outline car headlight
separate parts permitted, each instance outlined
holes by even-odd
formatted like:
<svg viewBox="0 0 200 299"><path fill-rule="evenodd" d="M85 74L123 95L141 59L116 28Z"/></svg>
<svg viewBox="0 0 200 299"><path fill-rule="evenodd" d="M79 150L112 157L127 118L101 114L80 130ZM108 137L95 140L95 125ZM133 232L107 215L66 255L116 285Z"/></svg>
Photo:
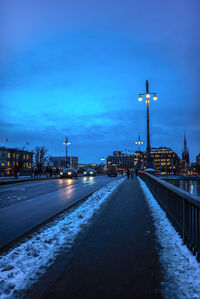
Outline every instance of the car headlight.
<svg viewBox="0 0 200 299"><path fill-rule="evenodd" d="M90 174L93 174L93 172L90 172Z"/></svg>
<svg viewBox="0 0 200 299"><path fill-rule="evenodd" d="M67 173L70 175L73 173L69 172Z"/></svg>
<svg viewBox="0 0 200 299"><path fill-rule="evenodd" d="M60 172L60 175L63 175L63 172Z"/></svg>
<svg viewBox="0 0 200 299"><path fill-rule="evenodd" d="M83 173L86 174L86 172Z"/></svg>

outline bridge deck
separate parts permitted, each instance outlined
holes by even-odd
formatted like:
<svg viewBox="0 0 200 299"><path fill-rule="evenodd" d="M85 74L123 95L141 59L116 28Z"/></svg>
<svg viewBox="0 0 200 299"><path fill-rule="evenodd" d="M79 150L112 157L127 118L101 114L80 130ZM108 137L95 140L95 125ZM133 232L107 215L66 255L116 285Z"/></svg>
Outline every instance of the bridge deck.
<svg viewBox="0 0 200 299"><path fill-rule="evenodd" d="M160 283L162 276L160 266L158 260L158 245L155 239L153 221L144 198L143 192L139 184L138 180L135 178L126 181L97 214L91 226L83 232L74 246L70 257L65 252L59 259L40 284L34 292L29 298L31 298L43 294L41 298L162 298L160 288Z"/></svg>

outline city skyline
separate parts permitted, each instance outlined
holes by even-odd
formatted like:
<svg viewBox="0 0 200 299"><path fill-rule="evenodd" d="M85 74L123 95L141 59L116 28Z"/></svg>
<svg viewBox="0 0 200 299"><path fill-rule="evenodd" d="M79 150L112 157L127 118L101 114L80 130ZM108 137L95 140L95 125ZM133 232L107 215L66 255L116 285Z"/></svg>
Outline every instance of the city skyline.
<svg viewBox="0 0 200 299"><path fill-rule="evenodd" d="M133 149L128 148L124 149L114 149L112 153L110 153L106 156L102 156L98 159L95 161L87 160L89 161L82 161L79 163L93 163L100 164L102 163L102 159L106 161L106 158L114 153L119 152L126 155L135 155L137 152L146 153L146 149L145 144L142 140L139 148ZM184 134L184 141L182 150L180 155L176 152L175 152L180 160L185 160L185 157L183 157L183 153L188 155L189 163L196 163L196 159L197 157L200 153L197 153L194 160L192 160L190 156L190 152L188 147L186 148L185 147L187 140L185 133ZM32 149L28 148L30 144L27 141L26 146L20 147L9 147L7 144L8 140L6 137L6 140L5 145L1 146L0 147L10 149L15 149L23 150L31 152L35 152L35 149ZM66 160L66 151L65 154L61 153L62 154L52 154L47 150L47 155L50 159L56 157L62 157ZM153 153L155 149L168 149L173 150L172 148L164 146L159 146L161 147L156 146L158 147L151 147L151 152ZM73 157L74 157L73 153L69 153L68 158ZM138 141L134 143L138 148ZM145 147L142 150L141 146ZM186 153L184 149L187 149ZM68 146L71 144L70 142Z"/></svg>
<svg viewBox="0 0 200 299"><path fill-rule="evenodd" d="M6 137L8 146L19 147L26 145L26 140L31 144L26 148L31 149L38 145L47 147L51 155L65 155L64 141L67 134L70 140L69 155L79 156L80 162L99 162L102 156L106 157L116 150L130 149L137 150L136 142L139 134L144 142L141 149L145 152L146 144L146 111L145 102L138 103L138 93L145 89L145 80L149 80L151 91L157 92L158 101L150 103L150 123L151 147L170 147L181 157L185 130L191 161L199 154L200 122L199 115L200 105L198 101L198 70L200 66L199 58L200 42L199 36L198 1L169 1L164 4L157 0L136 2L137 1L103 1L99 4L89 1L72 3L60 0L55 3L35 1L25 2L3 1L0 14L1 24L0 39L2 44L0 62L1 75L0 84L0 105L1 145L5 145Z"/></svg>

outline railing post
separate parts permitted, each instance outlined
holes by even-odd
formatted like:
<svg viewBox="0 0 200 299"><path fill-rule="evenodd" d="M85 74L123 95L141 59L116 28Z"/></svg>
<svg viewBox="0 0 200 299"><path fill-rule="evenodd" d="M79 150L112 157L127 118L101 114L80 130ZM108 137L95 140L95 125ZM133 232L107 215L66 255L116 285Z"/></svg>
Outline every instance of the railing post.
<svg viewBox="0 0 200 299"><path fill-rule="evenodd" d="M186 222L185 213L185 200L183 197L182 202L182 228L183 242L185 245L186 241L185 226L185 220Z"/></svg>
<svg viewBox="0 0 200 299"><path fill-rule="evenodd" d="M197 259L200 263L200 211L198 207L197 210Z"/></svg>
<svg viewBox="0 0 200 299"><path fill-rule="evenodd" d="M165 194L166 192L165 197L165 205L166 215L168 215L168 195L167 188L166 187L165 191L166 189Z"/></svg>
<svg viewBox="0 0 200 299"><path fill-rule="evenodd" d="M194 255L194 242L195 244L194 239L195 235L194 226L195 223L194 218L194 207L192 204L192 245L191 243L192 247L192 252Z"/></svg>
<svg viewBox="0 0 200 299"><path fill-rule="evenodd" d="M197 231L199 231L197 229L198 225L197 218L198 212L196 206L195 208L195 212L194 210L195 216L195 224L194 222L195 226L195 249L194 247L195 251L195 256L196 254L198 249L196 248L198 248L197 243L198 245L198 235Z"/></svg>

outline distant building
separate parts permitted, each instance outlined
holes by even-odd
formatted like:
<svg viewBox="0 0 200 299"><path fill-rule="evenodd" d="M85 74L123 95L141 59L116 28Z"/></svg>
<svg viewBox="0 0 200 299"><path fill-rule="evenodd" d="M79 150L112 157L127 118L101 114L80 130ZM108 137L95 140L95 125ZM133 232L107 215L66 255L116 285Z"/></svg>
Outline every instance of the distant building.
<svg viewBox="0 0 200 299"><path fill-rule="evenodd" d="M161 148L152 148L150 153L152 158L153 164L154 169L156 170L156 174L164 175L173 174L178 174L179 170L179 163L180 159L177 155L172 149L164 147L159 147ZM129 154L123 154L123 153L119 151L115 151L112 155L108 156L107 161L107 167L112 166L116 166L118 170L125 170L129 168L139 169L144 170L146 167L145 162L146 164L146 153L141 151L136 151L135 154L127 155Z"/></svg>
<svg viewBox="0 0 200 299"><path fill-rule="evenodd" d="M70 166L73 168L77 169L78 167L78 157L72 156L70 158Z"/></svg>
<svg viewBox="0 0 200 299"><path fill-rule="evenodd" d="M199 174L200 174L200 152L196 157L196 169Z"/></svg>
<svg viewBox="0 0 200 299"><path fill-rule="evenodd" d="M116 166L118 170L125 170L129 168L134 168L135 155L133 154L130 155L122 153L121 151L115 151L114 150L113 155L108 156L107 161L107 167L109 168L111 166Z"/></svg>
<svg viewBox="0 0 200 299"><path fill-rule="evenodd" d="M146 154L144 152L140 151L136 151L134 157L134 167L135 169L139 169L144 170L145 166L145 164Z"/></svg>
<svg viewBox="0 0 200 299"><path fill-rule="evenodd" d="M49 158L49 166L55 167L64 168L66 164L66 157L60 156L53 156Z"/></svg>
<svg viewBox="0 0 200 299"><path fill-rule="evenodd" d="M189 151L187 145L186 136L184 133L184 147L182 153L183 168L184 166L185 168L189 167L190 160L189 157Z"/></svg>
<svg viewBox="0 0 200 299"><path fill-rule="evenodd" d="M55 156L53 157L54 156L50 157L49 161L49 165L53 167L65 168L66 166L66 157L64 156ZM67 166L72 168L76 168L77 170L78 166L78 157L70 156L69 155L67 162Z"/></svg>
<svg viewBox="0 0 200 299"><path fill-rule="evenodd" d="M156 171L156 174L164 175L177 174L178 174L179 170L179 164L180 160L178 156L175 152L172 151L172 149L164 147L159 147L161 148L152 148L151 151L151 155L153 162L153 166Z"/></svg>
<svg viewBox="0 0 200 299"><path fill-rule="evenodd" d="M19 173L22 175L30 174L32 172L33 162L33 152L28 151L16 148L14 148L0 147L0 174L3 175L13 175L13 172L14 168L17 168Z"/></svg>

